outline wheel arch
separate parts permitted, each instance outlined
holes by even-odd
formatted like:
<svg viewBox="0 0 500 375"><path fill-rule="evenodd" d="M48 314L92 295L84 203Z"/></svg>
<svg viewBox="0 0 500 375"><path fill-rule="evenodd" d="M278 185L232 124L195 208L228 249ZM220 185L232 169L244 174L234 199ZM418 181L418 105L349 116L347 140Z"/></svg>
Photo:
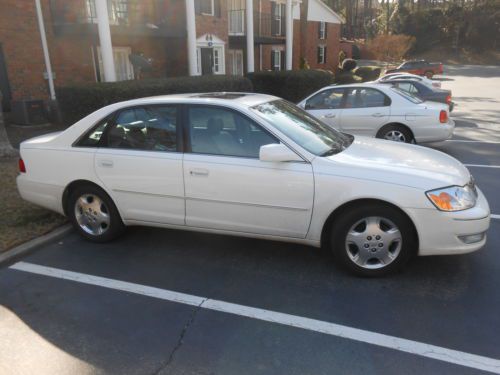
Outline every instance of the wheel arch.
<svg viewBox="0 0 500 375"><path fill-rule="evenodd" d="M116 207L119 214L121 218L122 216L119 209L111 195L103 187L92 181L84 179L79 179L71 182L66 186L63 192L62 197L62 205L64 214L68 217L68 199L70 195L76 188L80 186L89 185L101 190L109 197Z"/></svg>
<svg viewBox="0 0 500 375"><path fill-rule="evenodd" d="M417 240L417 250L419 247L419 234L416 226L412 219L406 212L396 205L387 201L381 199L371 198L360 198L346 202L331 212L324 223L321 234L321 247L325 248L328 244L331 233L335 220L341 216L343 212L352 208L362 205L377 204L381 205L395 209L404 215L408 220L411 225Z"/></svg>

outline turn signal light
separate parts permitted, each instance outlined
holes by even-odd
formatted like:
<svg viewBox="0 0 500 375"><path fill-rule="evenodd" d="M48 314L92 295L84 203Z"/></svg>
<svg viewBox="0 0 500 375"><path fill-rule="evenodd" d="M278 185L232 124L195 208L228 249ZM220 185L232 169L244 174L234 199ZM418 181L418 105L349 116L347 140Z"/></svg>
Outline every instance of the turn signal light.
<svg viewBox="0 0 500 375"><path fill-rule="evenodd" d="M18 166L19 164L19 172L22 173L26 173L26 169L25 164L23 160L23 159L20 158L19 161Z"/></svg>
<svg viewBox="0 0 500 375"><path fill-rule="evenodd" d="M448 115L446 111L445 110L441 110L440 112L439 119L440 123L447 123L448 121Z"/></svg>
<svg viewBox="0 0 500 375"><path fill-rule="evenodd" d="M451 204L452 198L449 194L445 192L441 192L439 195L433 194L429 194L429 196L433 203L440 209L444 211L450 211L452 210L452 206Z"/></svg>

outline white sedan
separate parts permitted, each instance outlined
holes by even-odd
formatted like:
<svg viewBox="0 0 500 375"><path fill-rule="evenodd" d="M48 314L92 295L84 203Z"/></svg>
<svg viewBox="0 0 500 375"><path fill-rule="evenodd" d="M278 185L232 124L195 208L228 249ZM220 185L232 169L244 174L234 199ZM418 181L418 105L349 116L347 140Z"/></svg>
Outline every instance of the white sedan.
<svg viewBox="0 0 500 375"><path fill-rule="evenodd" d="M413 255L458 254L477 250L485 244L490 218L489 205L465 166L448 155L423 147L348 135L337 132L293 104L272 96L240 93L216 93L154 97L113 104L94 112L64 131L35 138L21 143L20 175L17 180L19 192L24 199L68 216L79 233L88 240L102 242L115 238L129 225L145 225L250 237L331 247L339 263L357 274L378 275L398 269Z"/></svg>
<svg viewBox="0 0 500 375"><path fill-rule="evenodd" d="M303 109L335 129L351 134L379 138L408 143L417 143L442 141L450 138L453 134L455 123L449 116L449 109L446 104L431 102L426 102L406 92L384 84L367 83L363 84L337 85L328 86L317 91L298 104Z"/></svg>
<svg viewBox="0 0 500 375"><path fill-rule="evenodd" d="M426 85L431 88L441 88L441 82L439 81L430 79L424 76L421 76L409 73L389 73L379 78L374 82L386 82L394 80L403 79L409 79L418 81Z"/></svg>

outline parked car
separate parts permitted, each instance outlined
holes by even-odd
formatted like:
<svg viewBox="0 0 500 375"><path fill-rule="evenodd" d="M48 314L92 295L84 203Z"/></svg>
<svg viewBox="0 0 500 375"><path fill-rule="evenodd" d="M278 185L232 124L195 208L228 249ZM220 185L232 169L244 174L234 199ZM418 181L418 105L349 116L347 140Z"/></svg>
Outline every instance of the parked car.
<svg viewBox="0 0 500 375"><path fill-rule="evenodd" d="M20 194L26 200L68 216L76 229L86 239L97 242L109 241L121 234L127 225L145 225L251 237L330 247L341 264L357 274L376 276L398 269L414 255L457 254L479 250L485 243L490 220L488 203L465 166L452 157L432 149L343 134L331 128L291 103L273 96L239 93L217 93L213 94L189 94L140 99L110 105L91 114L64 131L35 138L21 143L20 175L16 178Z"/></svg>
<svg viewBox="0 0 500 375"><path fill-rule="evenodd" d="M392 73L384 75L374 82L381 83L385 83L385 82L397 79L410 79L418 81L430 87L441 88L441 82L436 80L429 79L426 77L408 73Z"/></svg>
<svg viewBox="0 0 500 375"><path fill-rule="evenodd" d="M439 62L428 62L425 60L414 60L410 61L407 61L403 63L396 68L387 70L385 74L400 72L404 72L411 73L416 75L425 76L430 79L437 74L443 74L443 64Z"/></svg>
<svg viewBox="0 0 500 375"><path fill-rule="evenodd" d="M400 89L401 90L411 94L425 101L431 101L443 103L448 105L450 113L454 109L454 104L452 101L452 94L451 90L447 90L430 87L420 82L410 79L393 79L393 80L382 82L382 84L387 84Z"/></svg>
<svg viewBox="0 0 500 375"><path fill-rule="evenodd" d="M352 134L386 139L396 141L410 143L434 142L446 140L452 136L455 124L449 116L448 106L440 103L426 102L406 92L385 84L364 83L366 84L334 85L323 88L308 97L298 104L308 112L335 129Z"/></svg>

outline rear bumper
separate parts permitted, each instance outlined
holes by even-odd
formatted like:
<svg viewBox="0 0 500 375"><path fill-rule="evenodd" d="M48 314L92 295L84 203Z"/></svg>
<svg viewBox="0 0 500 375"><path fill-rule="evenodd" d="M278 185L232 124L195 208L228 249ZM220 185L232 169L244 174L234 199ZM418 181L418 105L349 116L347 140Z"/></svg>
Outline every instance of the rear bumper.
<svg viewBox="0 0 500 375"><path fill-rule="evenodd" d="M438 142L446 140L452 138L455 127L455 122L450 117L446 124L439 124L437 123L431 126L419 128L414 131L415 140L417 143L434 142Z"/></svg>
<svg viewBox="0 0 500 375"><path fill-rule="evenodd" d="M423 256L432 255L448 255L469 253L478 250L484 246L486 242L486 233L490 224L490 213L489 206L483 194L478 190L479 196L475 207L467 210L455 212L443 212L436 209L410 209L409 214L416 226L419 237L419 255ZM467 243L460 237L484 234L481 240L471 243Z"/></svg>
<svg viewBox="0 0 500 375"><path fill-rule="evenodd" d="M63 188L59 186L37 182L28 179L26 175L22 174L17 177L16 181L19 193L23 199L39 206L64 214L62 204L62 200Z"/></svg>

